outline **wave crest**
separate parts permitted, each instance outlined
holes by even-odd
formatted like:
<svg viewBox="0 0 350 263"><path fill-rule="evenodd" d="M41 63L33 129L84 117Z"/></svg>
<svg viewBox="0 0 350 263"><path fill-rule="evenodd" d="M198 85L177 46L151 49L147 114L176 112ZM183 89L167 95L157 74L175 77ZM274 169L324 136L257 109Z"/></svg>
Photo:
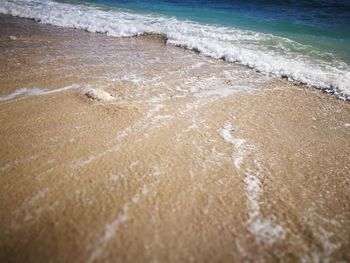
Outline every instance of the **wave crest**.
<svg viewBox="0 0 350 263"><path fill-rule="evenodd" d="M137 36L148 34L159 35L168 44L195 50L205 55L226 60L230 62L237 62L255 69L261 72L287 78L292 81L304 83L337 95L340 99L350 100L350 65L342 61L331 54L318 51L309 46L303 45L285 38L262 33L212 25L206 25L190 21L183 21L173 18L151 15L144 15L126 12L119 10L104 10L98 7L62 3L40 0L0 0L0 13L31 19L53 25L81 29L91 32L97 32L116 37Z"/></svg>

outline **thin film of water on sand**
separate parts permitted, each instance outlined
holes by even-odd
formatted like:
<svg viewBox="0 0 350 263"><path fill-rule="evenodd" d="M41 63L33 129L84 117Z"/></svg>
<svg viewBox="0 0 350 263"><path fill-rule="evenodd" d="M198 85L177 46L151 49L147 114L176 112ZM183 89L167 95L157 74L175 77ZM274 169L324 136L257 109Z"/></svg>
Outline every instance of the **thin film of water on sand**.
<svg viewBox="0 0 350 263"><path fill-rule="evenodd" d="M295 88L290 84L261 74L244 67L204 57L193 52L165 45L163 39L157 36L117 39L95 34L35 24L31 21L22 21L30 26L20 29L18 20L9 20L2 39L1 87L2 125L11 132L2 131L10 143L5 147L10 153L2 153L1 164L2 205L12 212L3 216L2 228L6 238L2 244L10 252L9 245L13 242L33 249L25 251L34 262L36 248L42 240L43 255L57 244L61 246L51 254L53 259L64 258L87 262L118 260L129 261L216 261L249 260L270 261L280 257L305 261L330 261L348 256L346 251L349 216L345 211L346 199L333 211L327 213L327 197L316 193L319 189L316 183L308 188L302 187L305 182L298 169L309 151L301 149L301 158L282 163L259 136L279 142L267 122L272 116L255 102L268 101L269 96L316 96L313 92ZM321 112L338 112L340 116L349 110L341 102L330 101ZM16 133L25 132L6 116L6 111L12 111L26 130L26 136L18 137ZM338 197L348 197L332 189L340 186L324 177L326 189ZM335 130L348 136L346 125L335 120L331 122ZM285 184L291 177L295 179L295 188L285 189ZM289 155L289 142L283 142L287 149L279 148L280 155ZM38 230L40 234L37 242L25 243ZM21 256L7 252L5 256L20 260ZM299 204L298 195L305 197L305 204ZM20 113L26 110L32 114L27 118ZM10 37L15 27L17 33L16 38ZM284 165L290 165L291 169L284 173ZM250 113L256 114L256 118L248 118ZM36 128L31 125L33 119L37 124ZM54 236L57 243L48 241ZM259 117L265 114L266 118L259 121ZM334 171L341 175L344 170Z"/></svg>

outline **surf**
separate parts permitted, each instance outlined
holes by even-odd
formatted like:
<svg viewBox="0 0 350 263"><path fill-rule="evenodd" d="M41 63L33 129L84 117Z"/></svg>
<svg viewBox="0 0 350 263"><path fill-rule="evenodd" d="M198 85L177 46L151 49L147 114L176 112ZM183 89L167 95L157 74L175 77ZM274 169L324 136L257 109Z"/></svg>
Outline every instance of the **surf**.
<svg viewBox="0 0 350 263"><path fill-rule="evenodd" d="M18 0L12 1L0 0L0 13L25 18L33 19L39 22L64 27L75 28L92 32L105 34L114 37L128 37L146 34L156 34L164 36L168 45L173 45L197 51L204 55L234 63L240 63L264 74L285 78L296 83L302 83L325 91L334 94L339 98L345 100L350 100L350 65L333 54L320 51L308 45L299 43L288 38L265 33L225 26L201 23L189 20L181 20L175 17L151 14L142 14L115 8L108 8L83 4L60 3L52 1L34 0Z"/></svg>

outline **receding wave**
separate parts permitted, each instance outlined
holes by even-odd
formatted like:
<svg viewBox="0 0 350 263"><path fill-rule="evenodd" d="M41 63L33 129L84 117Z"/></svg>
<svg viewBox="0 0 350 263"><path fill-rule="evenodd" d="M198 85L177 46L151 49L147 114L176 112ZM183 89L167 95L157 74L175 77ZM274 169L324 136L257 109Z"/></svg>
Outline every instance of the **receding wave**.
<svg viewBox="0 0 350 263"><path fill-rule="evenodd" d="M292 81L304 83L335 94L341 99L350 100L350 65L334 55L317 50L312 47L298 43L287 38L252 31L242 30L235 28L201 24L196 22L179 20L175 18L152 15L137 14L120 10L107 10L102 8L84 5L75 5L44 0L0 0L0 13L26 18L34 19L43 23L66 27L82 29L91 32L97 32L116 37L127 36L136 36L149 33L166 36L166 43L190 49L196 50L205 55L226 60L230 62L237 62L255 69L264 73L286 78Z"/></svg>

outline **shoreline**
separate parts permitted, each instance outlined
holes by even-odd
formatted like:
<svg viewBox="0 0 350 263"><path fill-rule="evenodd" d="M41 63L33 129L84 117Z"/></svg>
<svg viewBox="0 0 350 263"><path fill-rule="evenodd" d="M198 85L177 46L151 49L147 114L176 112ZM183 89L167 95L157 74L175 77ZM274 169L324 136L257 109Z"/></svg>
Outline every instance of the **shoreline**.
<svg viewBox="0 0 350 263"><path fill-rule="evenodd" d="M337 99L345 101L345 102L350 101L350 97L343 95L338 95L334 88L335 87L327 88L323 88L312 85L302 82L297 81L289 78L287 75L279 76L272 73L265 73L253 67L243 64L238 61L228 61L223 58L216 59L201 53L199 50L187 48L180 45L174 45L170 44L170 45L181 49L188 50L197 54L203 56L216 60L221 60L227 63L235 64L246 68L258 73L271 77L282 80L288 81L295 86L299 86L302 88L309 88L314 89L322 93L332 96L336 97ZM166 35L162 34L145 32L139 35L133 36L122 36L117 38L123 38L127 39L130 38L134 38L149 39L153 41L158 41L163 43L167 46L167 41L168 39ZM24 18L17 16L6 15L0 14L0 16L7 17L13 17L17 19L25 19L37 23L41 22L33 18ZM97 32L92 32L84 30L77 28L71 28L74 30L84 31L88 33L96 34L100 34L109 37L105 33ZM63 28L60 26L52 25L48 24L44 24L46 25L58 28L58 29Z"/></svg>
<svg viewBox="0 0 350 263"><path fill-rule="evenodd" d="M2 56L0 85L2 97L20 88L41 88L41 90L26 90L28 96L0 102L0 232L4 234L0 242L0 261L9 262L73 262L112 262L159 261L163 262L302 261L349 261L350 210L349 175L350 147L350 107L349 103L307 87L260 74L243 66L213 59L155 41L152 37L113 38L98 34L40 24L33 21L1 16L0 46ZM10 35L16 36L17 40L9 40Z"/></svg>
<svg viewBox="0 0 350 263"><path fill-rule="evenodd" d="M174 46L178 48L188 50L200 55L216 60L221 60L227 63L235 64L252 70L256 72L267 76L276 78L281 80L285 80L291 83L296 86L306 87L317 90L321 92L329 95L334 96L338 99L345 101L350 101L350 96L345 94L339 93L335 87L324 88L313 85L308 83L295 80L289 78L288 75L284 75L280 76L273 73L269 73L263 72L251 66L243 64L239 61L229 61L224 58L213 58L210 56L201 53L198 49L192 48L188 48L184 46L178 45L167 44L168 38L165 34L144 32L143 34L132 36L121 36L117 38L138 38L151 39L155 41L159 41L164 43L165 45L169 45ZM34 18L24 18L19 16L15 16L7 15L0 14L0 16L9 17L13 17L17 19L24 19L32 21L36 23L41 23L41 21ZM90 31L77 28L71 28L74 30L82 30L88 33L99 34L110 37L114 36L109 36L105 33L99 32L90 32ZM43 24L59 28L63 28L63 27L55 25L45 23Z"/></svg>
<svg viewBox="0 0 350 263"><path fill-rule="evenodd" d="M243 64L239 61L230 61L225 59L224 57L220 58L214 58L210 56L204 54L199 50L195 48L190 48L183 46L179 45L167 44L168 38L165 34L148 32L141 33L143 34L132 36L121 36L117 38L149 38L155 40L153 41L158 41L162 42L166 45L171 45L183 49L188 50L200 55L205 56L209 58L217 60L221 60L225 62L239 65L252 70L256 72L267 76L276 78L281 80L285 80L291 83L296 86L301 86L306 87L317 90L321 92L329 95L334 96L338 99L345 101L350 101L350 96L345 94L339 93L335 87L324 88L320 87L300 81L295 80L288 77L288 75L284 75L280 76L272 73L263 72L251 66ZM23 18L19 16L15 16L7 15L0 14L0 16L7 16L14 17L18 19L25 19L33 21L37 23L41 23L41 21L34 18ZM93 32L77 28L71 28L74 30L82 30L89 33L101 34L105 36L112 37L114 36L109 36L105 33L99 32ZM61 26L53 25L45 23L44 24L58 28L62 28Z"/></svg>
<svg viewBox="0 0 350 263"><path fill-rule="evenodd" d="M15 2L5 2L1 12L27 18L32 18L43 23L70 28L78 28L89 32L102 33L113 37L136 36L146 33L154 33L166 35L168 39L167 44L200 51L201 54L218 59L223 59L228 62L238 63L247 66L265 74L288 79L296 83L303 83L335 95L344 100L349 100L349 64L341 59L326 53L320 53L316 50L310 51L310 47L286 38L263 33L240 30L236 28L224 27L174 19L158 16L150 16L133 13L108 11L83 5L72 5L61 3L40 1L32 5L19 5ZM267 43L272 42L280 43L270 49ZM74 11L84 15L74 19ZM89 20L94 16L94 24Z"/></svg>

